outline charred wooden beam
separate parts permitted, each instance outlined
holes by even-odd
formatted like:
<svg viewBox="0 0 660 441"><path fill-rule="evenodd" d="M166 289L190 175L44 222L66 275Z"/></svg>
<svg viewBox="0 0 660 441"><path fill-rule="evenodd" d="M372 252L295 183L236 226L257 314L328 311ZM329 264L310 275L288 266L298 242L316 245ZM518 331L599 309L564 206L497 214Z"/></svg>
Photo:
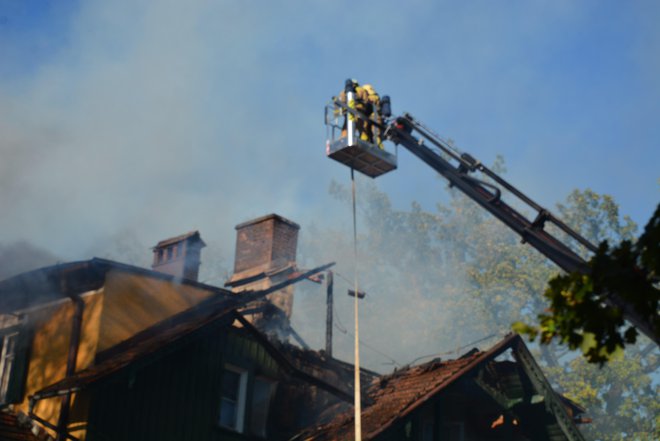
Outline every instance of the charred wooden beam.
<svg viewBox="0 0 660 441"><path fill-rule="evenodd" d="M334 302L333 301L333 292L334 286L333 273L330 269L327 273L326 282L326 338L325 351L328 357L332 357L333 315Z"/></svg>

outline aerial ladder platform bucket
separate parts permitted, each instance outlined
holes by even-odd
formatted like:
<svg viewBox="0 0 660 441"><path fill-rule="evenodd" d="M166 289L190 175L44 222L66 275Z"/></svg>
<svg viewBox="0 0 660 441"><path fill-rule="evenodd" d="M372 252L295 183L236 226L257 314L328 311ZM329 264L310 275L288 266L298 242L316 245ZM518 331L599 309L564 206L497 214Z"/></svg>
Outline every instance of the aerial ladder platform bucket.
<svg viewBox="0 0 660 441"><path fill-rule="evenodd" d="M360 118L368 121L368 117L335 100L325 108L325 122L328 133L326 144L326 155L335 160L373 179L397 168L397 156L380 147L374 143L361 139L356 127L356 119ZM351 102L354 98L354 92L350 91L346 93L347 102Z"/></svg>

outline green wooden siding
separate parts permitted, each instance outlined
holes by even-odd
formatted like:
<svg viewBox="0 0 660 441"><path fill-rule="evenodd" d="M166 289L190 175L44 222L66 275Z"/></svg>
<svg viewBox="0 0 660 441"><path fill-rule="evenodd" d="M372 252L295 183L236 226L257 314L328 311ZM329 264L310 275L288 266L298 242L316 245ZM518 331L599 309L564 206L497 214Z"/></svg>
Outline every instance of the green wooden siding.
<svg viewBox="0 0 660 441"><path fill-rule="evenodd" d="M221 376L224 364L228 363L246 369L248 373L248 410L252 378L257 375L278 379L278 365L257 342L245 335L245 331L224 325L215 325L177 345L176 349L166 354L160 354L140 366L133 366L98 384L92 390L92 399L88 424L88 441L118 441L243 440L251 438L221 428L217 425L220 400Z"/></svg>

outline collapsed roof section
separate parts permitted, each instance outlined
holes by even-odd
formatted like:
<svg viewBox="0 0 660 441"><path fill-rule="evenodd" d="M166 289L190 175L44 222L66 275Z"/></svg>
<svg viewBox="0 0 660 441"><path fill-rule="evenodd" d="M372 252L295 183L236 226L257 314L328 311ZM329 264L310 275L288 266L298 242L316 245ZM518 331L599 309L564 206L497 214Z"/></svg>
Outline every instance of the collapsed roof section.
<svg viewBox="0 0 660 441"><path fill-rule="evenodd" d="M452 403L450 407L458 407L461 401L466 408L473 426L483 425L483 431L497 430L498 425L508 421L520 432L534 434L536 440L539 431L545 431L543 437L552 440L584 440L576 427L574 418L585 410L555 393L519 336L512 334L485 352L471 351L459 359L444 361L435 361L397 371L392 374L375 379L367 389L367 405L362 412L362 436L364 440L378 439L387 432L382 438L387 439L412 417L419 416L423 409L444 407L443 415L448 415L447 403ZM339 415L331 422L300 434L296 439L308 441L351 439L354 431L353 413L352 409ZM501 360L503 354L507 355L508 360ZM443 397L449 399L443 403Z"/></svg>

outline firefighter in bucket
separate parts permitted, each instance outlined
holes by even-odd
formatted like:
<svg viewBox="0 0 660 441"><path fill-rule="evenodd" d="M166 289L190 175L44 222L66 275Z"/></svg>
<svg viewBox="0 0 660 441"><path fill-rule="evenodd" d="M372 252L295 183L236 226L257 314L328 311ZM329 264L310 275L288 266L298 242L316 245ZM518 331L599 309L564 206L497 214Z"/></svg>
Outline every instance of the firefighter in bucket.
<svg viewBox="0 0 660 441"><path fill-rule="evenodd" d="M341 137L347 136L347 120L355 121L355 126L359 134L361 140L374 144L383 149L380 129L371 122L372 119L382 125L383 119L381 112L381 101L379 96L370 84L360 86L356 80L350 79L346 81L345 89L341 91L338 97L339 101L346 104L350 108L356 110L367 118L361 118L342 110L345 116ZM348 92L353 92L353 98L347 102L347 96Z"/></svg>
<svg viewBox="0 0 660 441"><path fill-rule="evenodd" d="M383 145L386 138L387 127L391 116L391 104L388 96L379 97L372 86L368 84L360 85L354 80L346 80L345 89L332 99L332 103L325 108L325 123L327 128L326 153L328 157L345 165L356 171L369 177L374 178L397 168L397 155L387 151Z"/></svg>

